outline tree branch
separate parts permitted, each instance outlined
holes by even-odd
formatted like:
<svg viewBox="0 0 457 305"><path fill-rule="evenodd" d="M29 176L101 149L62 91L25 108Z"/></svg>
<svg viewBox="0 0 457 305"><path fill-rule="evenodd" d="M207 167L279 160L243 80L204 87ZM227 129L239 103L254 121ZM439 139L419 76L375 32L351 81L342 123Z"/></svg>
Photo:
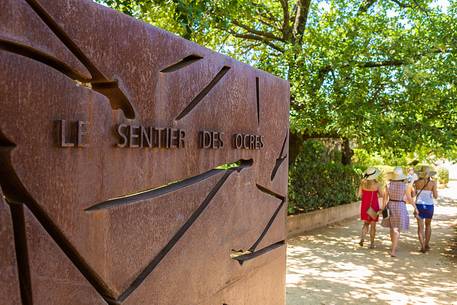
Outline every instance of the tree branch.
<svg viewBox="0 0 457 305"><path fill-rule="evenodd" d="M280 24L280 22L271 12L271 11L266 8L266 7L254 2L251 4L256 7L257 7L258 11L257 10L258 15L265 18L266 19L271 21L272 22Z"/></svg>
<svg viewBox="0 0 457 305"><path fill-rule="evenodd" d="M396 0L390 0L395 3L400 7L403 8L413 8L413 5L409 5L401 2L402 1Z"/></svg>
<svg viewBox="0 0 457 305"><path fill-rule="evenodd" d="M333 71L333 67L331 65L327 65L322 67L321 67L318 72L317 80L316 84L313 89L313 93L317 93L320 89L322 86L328 73L332 71Z"/></svg>
<svg viewBox="0 0 457 305"><path fill-rule="evenodd" d="M371 6L375 4L377 0L364 0L361 4L358 11L358 15L363 14L361 13L366 13Z"/></svg>
<svg viewBox="0 0 457 305"><path fill-rule="evenodd" d="M345 68L349 67L353 65L360 68L367 68L390 67L397 67L402 66L408 64L408 60L390 59L388 60L375 61L361 62L357 62L347 63L341 66L341 67ZM316 85L312 87L312 92L314 93L320 90L323 84L328 73L334 71L336 68L330 65L327 65L320 68L318 72ZM447 53L452 52L452 49L447 49L443 50L441 49L437 49L432 52L432 54ZM420 54L415 56L415 58L419 59L427 54Z"/></svg>
<svg viewBox="0 0 457 305"><path fill-rule="evenodd" d="M272 33L270 32L261 31L247 26L241 23L236 20L232 20L232 23L241 28L252 34L266 38L270 38L271 39L280 41L285 42L283 38L278 37Z"/></svg>
<svg viewBox="0 0 457 305"><path fill-rule="evenodd" d="M429 11L427 7L424 7L419 3L415 0L413 0L414 4L412 4L404 3L399 0L390 0L395 3L396 3L399 7L404 9L409 8L414 9L412 8L417 8L422 11L428 16Z"/></svg>
<svg viewBox="0 0 457 305"><path fill-rule="evenodd" d="M405 64L405 61L401 60L386 60L384 61L378 61L364 62L360 62L356 63L357 65L358 66L362 68L373 68L377 67L394 66L401 66Z"/></svg>
<svg viewBox="0 0 457 305"><path fill-rule="evenodd" d="M260 41L264 43L274 49L282 53L285 51L283 48L275 44L268 39L264 37L252 34L243 33L239 33L232 31L228 31L231 35L235 36L235 37L244 39Z"/></svg>
<svg viewBox="0 0 457 305"><path fill-rule="evenodd" d="M297 5L297 9L293 28L293 32L294 40L300 44L301 44L303 38L304 30L305 30L311 2L311 0L298 0Z"/></svg>
<svg viewBox="0 0 457 305"><path fill-rule="evenodd" d="M355 62L357 66L364 68L371 68L389 66L400 66L404 65L408 63L407 60L391 59L389 60L378 61L360 62ZM449 48L445 47L447 48L435 48L430 51L431 52L425 53L420 53L415 55L411 57L411 59L418 60L427 55L432 55L448 53L453 53L453 48ZM348 64L344 66L348 66L351 64Z"/></svg>
<svg viewBox="0 0 457 305"><path fill-rule="evenodd" d="M282 7L283 13L282 33L285 40L289 40L290 38L291 32L290 25L289 21L290 21L289 9L288 4L288 0L279 0L280 3Z"/></svg>
<svg viewBox="0 0 457 305"><path fill-rule="evenodd" d="M259 17L255 17L256 20L264 25L276 30L281 31L281 29L276 26L278 25L272 24L270 20L268 21L263 20L265 19L259 18L262 16L257 16Z"/></svg>
<svg viewBox="0 0 457 305"><path fill-rule="evenodd" d="M261 45L263 43L260 41L253 41L253 42L249 44L245 50L240 52L239 54L242 56L244 56L249 53L249 52L253 50L252 49Z"/></svg>
<svg viewBox="0 0 457 305"><path fill-rule="evenodd" d="M296 159L298 155L302 150L304 141L314 139L341 139L340 135L336 133L312 133L314 132L303 134L290 131L289 134L289 164L293 164Z"/></svg>
<svg viewBox="0 0 457 305"><path fill-rule="evenodd" d="M303 140L318 139L339 139L343 138L337 133L306 133L308 134L304 134L302 138Z"/></svg>

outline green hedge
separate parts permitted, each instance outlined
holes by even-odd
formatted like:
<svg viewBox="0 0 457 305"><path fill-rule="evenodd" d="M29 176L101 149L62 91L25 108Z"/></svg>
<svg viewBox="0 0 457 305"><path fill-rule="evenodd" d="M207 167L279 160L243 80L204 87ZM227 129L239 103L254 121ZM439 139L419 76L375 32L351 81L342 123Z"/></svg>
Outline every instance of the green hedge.
<svg viewBox="0 0 457 305"><path fill-rule="evenodd" d="M360 177L361 170L352 166L346 166L341 164L338 160L332 159L332 154L328 152L323 144L317 141L308 141L304 143L304 149L291 166L289 174L289 214L307 212L339 205L352 202L357 199L356 194ZM334 157L339 158L338 153Z"/></svg>
<svg viewBox="0 0 457 305"><path fill-rule="evenodd" d="M449 170L445 168L439 168L438 171L438 177L439 183L443 185L447 185L449 181Z"/></svg>

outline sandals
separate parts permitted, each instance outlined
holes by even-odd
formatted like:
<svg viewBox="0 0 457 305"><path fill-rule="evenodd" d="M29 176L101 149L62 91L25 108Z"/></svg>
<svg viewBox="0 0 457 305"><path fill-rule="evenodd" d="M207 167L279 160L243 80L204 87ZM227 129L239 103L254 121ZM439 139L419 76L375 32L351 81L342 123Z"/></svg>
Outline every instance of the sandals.
<svg viewBox="0 0 457 305"><path fill-rule="evenodd" d="M359 243L359 244L362 248L364 244L364 240L362 238ZM369 249L374 249L375 248L374 243L370 243Z"/></svg>

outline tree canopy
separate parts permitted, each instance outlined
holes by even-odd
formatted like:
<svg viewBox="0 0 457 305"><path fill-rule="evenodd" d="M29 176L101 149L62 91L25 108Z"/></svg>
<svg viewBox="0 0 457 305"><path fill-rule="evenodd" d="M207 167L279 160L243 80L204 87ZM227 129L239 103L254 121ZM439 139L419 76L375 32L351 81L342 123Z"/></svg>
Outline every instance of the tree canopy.
<svg viewBox="0 0 457 305"><path fill-rule="evenodd" d="M302 140L310 138L344 138L347 147L350 141L367 151L390 154L416 152L424 156L431 155L457 159L457 84L457 2L453 0L330 0L326 1L296 0L97 0L128 14L220 52L289 80L291 84L291 130L290 147L292 160L300 148Z"/></svg>

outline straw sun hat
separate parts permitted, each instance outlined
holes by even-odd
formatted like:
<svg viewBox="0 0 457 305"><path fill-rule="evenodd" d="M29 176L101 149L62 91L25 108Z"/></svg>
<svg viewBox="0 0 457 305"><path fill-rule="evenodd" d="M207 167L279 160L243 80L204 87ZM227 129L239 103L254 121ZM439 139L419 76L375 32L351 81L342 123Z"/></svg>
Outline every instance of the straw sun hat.
<svg viewBox="0 0 457 305"><path fill-rule="evenodd" d="M375 180L381 173L381 171L377 168L373 167L369 167L368 170L367 168L363 174L363 178L367 180Z"/></svg>
<svg viewBox="0 0 457 305"><path fill-rule="evenodd" d="M435 175L436 175L437 172L432 170L430 166L421 166L417 168L416 172L418 176L418 177L423 179L431 177Z"/></svg>
<svg viewBox="0 0 457 305"><path fill-rule="evenodd" d="M402 167L395 167L394 170L388 173L387 174L389 180L398 181L404 180L408 178L407 177L403 172L403 171Z"/></svg>

